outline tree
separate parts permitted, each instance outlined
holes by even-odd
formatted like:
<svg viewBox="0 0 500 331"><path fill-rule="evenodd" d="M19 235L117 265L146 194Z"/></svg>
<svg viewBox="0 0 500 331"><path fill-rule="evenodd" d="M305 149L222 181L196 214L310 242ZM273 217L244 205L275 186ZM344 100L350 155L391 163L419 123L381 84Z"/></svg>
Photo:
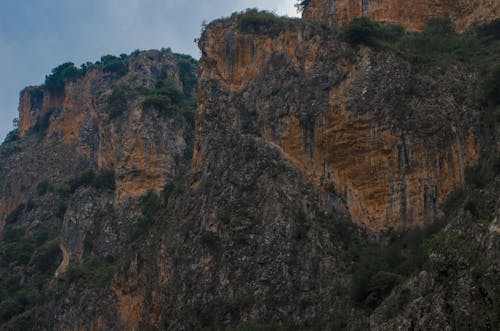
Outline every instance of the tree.
<svg viewBox="0 0 500 331"><path fill-rule="evenodd" d="M300 0L293 6L295 6L298 12L303 12L308 5L310 4L311 0Z"/></svg>

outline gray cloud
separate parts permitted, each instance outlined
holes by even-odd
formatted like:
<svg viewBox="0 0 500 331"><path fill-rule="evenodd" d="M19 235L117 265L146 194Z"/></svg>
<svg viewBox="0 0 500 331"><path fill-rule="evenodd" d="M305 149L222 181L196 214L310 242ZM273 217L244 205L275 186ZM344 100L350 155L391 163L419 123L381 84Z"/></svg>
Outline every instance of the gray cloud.
<svg viewBox="0 0 500 331"><path fill-rule="evenodd" d="M199 36L202 22L229 15L233 12L253 7L274 11L281 15L295 16L294 0L22 0L1 0L0 8L0 142L12 128L12 119L17 116L18 93L24 86L41 84L52 68L64 62L71 61L78 65L85 62L98 60L101 55L127 53L137 49L145 49L171 47L174 51L199 56L199 52L193 40Z"/></svg>

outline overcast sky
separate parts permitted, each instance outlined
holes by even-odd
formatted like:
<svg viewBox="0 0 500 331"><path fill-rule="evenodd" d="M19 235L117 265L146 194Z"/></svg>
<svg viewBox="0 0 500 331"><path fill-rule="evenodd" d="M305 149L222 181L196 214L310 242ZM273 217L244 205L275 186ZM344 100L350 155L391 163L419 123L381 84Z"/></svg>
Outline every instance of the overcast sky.
<svg viewBox="0 0 500 331"><path fill-rule="evenodd" d="M12 127L12 119L18 116L17 111L19 92L24 86L41 84L51 69L62 63L70 61L78 65L88 61L95 62L101 55L110 54L130 53L137 49L157 49L170 46L174 52L186 53L198 58L199 52L193 40L199 36L202 22L229 15L234 12L253 7L274 11L280 15L297 16L293 0L0 0L0 143Z"/></svg>

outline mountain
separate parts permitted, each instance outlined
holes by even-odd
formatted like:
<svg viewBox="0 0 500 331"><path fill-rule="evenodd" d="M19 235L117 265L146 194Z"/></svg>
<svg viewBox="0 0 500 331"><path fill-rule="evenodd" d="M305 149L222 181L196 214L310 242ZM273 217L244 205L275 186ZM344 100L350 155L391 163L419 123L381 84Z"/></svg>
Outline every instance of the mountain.
<svg viewBox="0 0 500 331"><path fill-rule="evenodd" d="M495 2L481 1L477 8L443 1L419 2L402 17L399 1L362 1L363 12L358 12L356 1L301 1L304 19L283 18L253 8L213 22L205 28L199 42L201 61L168 50L136 52L118 57L109 55L79 68L68 62L54 69L43 85L21 91L18 129L8 135L0 150L0 330L492 330L500 326L500 206L499 81L500 26ZM445 16L427 19L433 5Z"/></svg>

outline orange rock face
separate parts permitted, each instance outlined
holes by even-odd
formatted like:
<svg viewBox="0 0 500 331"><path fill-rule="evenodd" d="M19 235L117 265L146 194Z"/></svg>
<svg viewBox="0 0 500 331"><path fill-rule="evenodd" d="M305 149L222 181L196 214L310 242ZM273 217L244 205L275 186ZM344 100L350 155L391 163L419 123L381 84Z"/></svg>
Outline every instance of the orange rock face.
<svg viewBox="0 0 500 331"><path fill-rule="evenodd" d="M82 169L113 169L116 177L116 186L115 197L117 202L123 201L130 197L137 197L150 190L159 190L163 188L167 180L175 176L179 161L183 159L187 146L186 141L192 130L183 120L159 118L155 111L142 110L142 99L131 97L122 115L110 121L106 108L106 99L115 85L122 84L129 86L131 90L136 86L154 88L157 81L170 78L182 89L179 68L172 54L168 52L148 51L129 57L129 74L119 77L95 68L89 69L83 77L65 82L64 90L58 95L49 92L43 87L27 87L20 94L18 131L28 149L23 157L32 161L16 161L23 163L23 169L15 169L6 176L5 183L0 179L0 230L8 214L18 205L27 199L25 192L33 191L41 180L47 180L51 183L79 176ZM51 114L47 122L48 126L43 134L30 131L41 117ZM44 148L47 155L40 155Z"/></svg>
<svg viewBox="0 0 500 331"><path fill-rule="evenodd" d="M364 107L363 98L373 93L379 96L386 87L373 80L386 76L388 82L396 81L395 88L405 83L405 78L398 77L398 70L406 70L407 65L396 58L386 55L382 56L388 67L377 63L370 49L364 49L354 58L344 58L339 44L323 42L320 35L311 34L308 27L287 30L275 37L262 35L252 36L241 34L233 24L232 29L227 27L207 31L201 44L204 56L201 61L201 81L216 81L228 95L222 98L231 110L231 104L256 104L258 135L270 144L281 149L283 156L298 167L305 177L326 194L332 193L341 198L352 216L373 229L409 227L433 221L440 215L440 206L451 192L461 185L465 167L473 165L477 158L478 145L472 130L457 127L454 123L443 123L444 127L422 137L422 133L430 120L423 114L414 120L421 129L407 129L404 123L391 122L391 116L398 116L396 107L394 115L383 109L391 109L389 100L374 104L379 110L360 112L355 109ZM287 70L303 76L302 80L315 75L322 75L314 67L329 56L339 58L331 64L331 73L325 73L325 77L339 75L338 79L325 87L317 86L324 94L312 97L306 89L297 92L297 99L293 99L294 83L299 90L301 82L271 76ZM210 91L201 89L199 111L209 113L214 111L210 101ZM195 149L194 168L200 168L204 144L198 143ZM405 108L420 104L438 102L438 100L421 100L417 98L397 106ZM302 105L292 103L302 98L310 101ZM273 62L273 54L282 60L283 65ZM236 118L233 126L241 125L244 119ZM430 116L437 116L438 110L427 110ZM272 98L278 99L272 107L268 105ZM232 41L233 48L226 46L228 40ZM385 94L398 93L385 90ZM383 119L389 116L389 122Z"/></svg>
<svg viewBox="0 0 500 331"><path fill-rule="evenodd" d="M331 25L343 26L356 17L367 16L377 21L395 23L399 24L410 30L421 30L426 20L430 18L448 16L453 20L458 31L464 31L475 24L487 22L500 16L500 2L496 0L459 0L455 1L437 0L417 0L413 1L403 0L312 0L303 13L304 19L319 20Z"/></svg>

